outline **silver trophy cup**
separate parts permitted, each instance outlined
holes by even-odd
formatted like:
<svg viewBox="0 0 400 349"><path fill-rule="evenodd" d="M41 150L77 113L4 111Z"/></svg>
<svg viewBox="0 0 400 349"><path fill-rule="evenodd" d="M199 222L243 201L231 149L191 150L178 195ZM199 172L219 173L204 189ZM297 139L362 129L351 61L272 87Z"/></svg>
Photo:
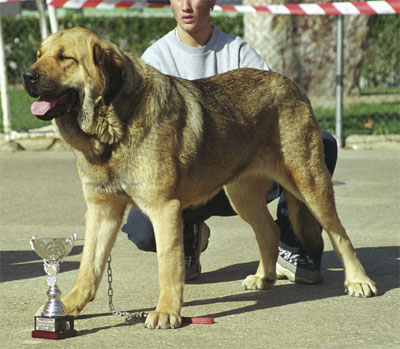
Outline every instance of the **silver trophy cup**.
<svg viewBox="0 0 400 349"><path fill-rule="evenodd" d="M68 316L64 304L60 301L61 292L57 285L57 273L59 272L60 264L63 260L71 251L76 239L76 234L72 234L70 238L39 238L31 237L30 242L32 249L44 260L44 269L48 277L47 279L49 287L47 292L48 300L41 315L35 317L35 330L32 332L32 336L37 338L60 339L70 337L76 335L74 328L74 317Z"/></svg>

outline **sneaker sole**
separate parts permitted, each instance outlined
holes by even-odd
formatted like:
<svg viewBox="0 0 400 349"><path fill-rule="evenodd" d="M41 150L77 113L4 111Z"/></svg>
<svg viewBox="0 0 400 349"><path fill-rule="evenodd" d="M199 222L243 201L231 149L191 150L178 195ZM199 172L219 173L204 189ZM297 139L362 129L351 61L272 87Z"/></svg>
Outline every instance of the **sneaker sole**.
<svg viewBox="0 0 400 349"><path fill-rule="evenodd" d="M294 273L293 273L289 270L283 267L278 263L276 263L276 269L277 279L288 279L292 282L296 282L295 281Z"/></svg>

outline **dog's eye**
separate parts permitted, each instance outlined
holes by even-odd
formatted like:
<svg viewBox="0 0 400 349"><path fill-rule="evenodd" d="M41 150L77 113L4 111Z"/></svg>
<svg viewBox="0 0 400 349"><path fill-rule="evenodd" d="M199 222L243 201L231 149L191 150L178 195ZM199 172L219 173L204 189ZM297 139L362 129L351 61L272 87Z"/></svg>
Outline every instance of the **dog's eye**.
<svg viewBox="0 0 400 349"><path fill-rule="evenodd" d="M76 59L72 57L61 54L59 54L57 58L59 58L57 59L61 61L66 60L72 60L76 62Z"/></svg>

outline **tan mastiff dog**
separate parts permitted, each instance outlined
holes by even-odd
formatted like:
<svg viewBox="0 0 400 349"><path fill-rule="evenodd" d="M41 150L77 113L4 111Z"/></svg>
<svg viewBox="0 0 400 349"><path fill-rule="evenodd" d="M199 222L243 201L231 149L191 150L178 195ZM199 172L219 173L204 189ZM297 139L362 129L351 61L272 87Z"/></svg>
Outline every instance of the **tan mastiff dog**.
<svg viewBox="0 0 400 349"><path fill-rule="evenodd" d="M87 205L85 240L82 259L75 287L64 300L68 313L76 315L95 297L107 260L121 225L125 209L130 204L141 209L152 221L156 238L159 273L160 296L156 309L147 316L146 328L175 328L181 325L181 309L183 301L184 269L182 208L206 202L223 187L237 214L251 225L255 233L261 256L258 270L243 281L244 289L265 289L273 286L276 279L275 267L278 251L279 231L266 206L266 196L273 182L279 182L285 189L292 223L295 231L312 256L317 256L323 247L319 224L326 230L345 270L345 287L350 296L369 297L378 293L375 284L366 274L336 212L331 177L325 165L320 129L314 117L310 103L301 88L283 76L273 72L242 69L205 79L191 81L164 75L131 54L123 52L111 43L82 28L75 28L56 33L43 42L37 54L37 60L23 75L26 90L32 96L41 98L32 105L32 113L45 120L54 119L64 140L73 147Z"/></svg>

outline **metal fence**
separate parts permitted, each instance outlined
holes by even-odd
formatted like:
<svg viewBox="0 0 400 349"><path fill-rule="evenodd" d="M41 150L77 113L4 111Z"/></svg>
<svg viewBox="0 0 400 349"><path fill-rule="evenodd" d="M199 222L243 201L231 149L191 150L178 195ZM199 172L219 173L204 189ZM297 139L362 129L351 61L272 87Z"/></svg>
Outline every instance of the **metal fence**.
<svg viewBox="0 0 400 349"><path fill-rule="evenodd" d="M329 34L333 38L327 38L327 34L306 27L300 36L304 38L310 37L311 42L334 41L326 50L334 52L334 59L327 64L323 64L332 59L332 54L325 57L326 52L314 50L308 54L322 56L315 70L327 69L328 83L332 88L322 95L315 92L323 89L316 88L309 93L318 120L323 128L336 135L341 146L343 137L352 134L400 134L400 65L399 61L400 21L398 14L377 15L379 9L372 2L356 3L344 3L336 7L329 3L316 4L256 5L224 5L224 2L218 2L213 14L214 21L218 19L218 26L225 21L230 23L225 30L233 34L248 37L251 30L250 26L243 26L243 16L250 14L258 16L304 17L303 27L309 26L313 18L323 10L334 23ZM20 78L22 71L34 60L35 52L42 38L52 31L73 25L79 18L80 22L101 34L107 27L110 32L115 28L115 21L128 22L128 18L142 18L159 17L158 22L169 21L167 25L152 34L159 37L167 32L174 24L172 13L166 7L166 1L157 1L142 3L119 2L110 0L100 1L70 0L48 0L57 6L64 7L59 9L49 6L45 16L42 0L6 3L7 0L0 0L2 49L1 59L5 64L1 74L2 109L1 111L0 132L9 139L24 137L55 136L50 123L45 129L37 129L44 124L30 115L29 107L32 100L22 90ZM306 52L311 45L296 38L297 62L278 71L288 76L307 89L310 78L310 72L301 77L292 72L298 63L301 71L307 72L307 54L298 52ZM353 72L355 85L351 90L343 87L343 78L350 74L346 67L355 55L348 44L358 32L353 30L355 25L365 31L365 38L360 47L361 57L357 58L360 63ZM135 35L133 30L127 26L118 25L117 38L113 37L114 42L125 49L130 49L131 45L136 45L145 35ZM363 21L363 29L357 21L349 30L342 24L349 16L356 15L352 11L364 12L366 7L373 11L376 15L358 14L368 19ZM400 7L392 1L386 2L376 1L390 7L389 13L400 13ZM288 27L293 33L303 26L293 20ZM158 37L150 37L136 50L139 55L143 48ZM262 51L262 44L249 40L257 51ZM26 22L35 29L26 34ZM88 10L94 3L97 9ZM130 37L134 37L135 43L129 41ZM259 21L262 27L267 22ZM156 6L158 10L148 9ZM129 8L121 11L121 7Z"/></svg>

